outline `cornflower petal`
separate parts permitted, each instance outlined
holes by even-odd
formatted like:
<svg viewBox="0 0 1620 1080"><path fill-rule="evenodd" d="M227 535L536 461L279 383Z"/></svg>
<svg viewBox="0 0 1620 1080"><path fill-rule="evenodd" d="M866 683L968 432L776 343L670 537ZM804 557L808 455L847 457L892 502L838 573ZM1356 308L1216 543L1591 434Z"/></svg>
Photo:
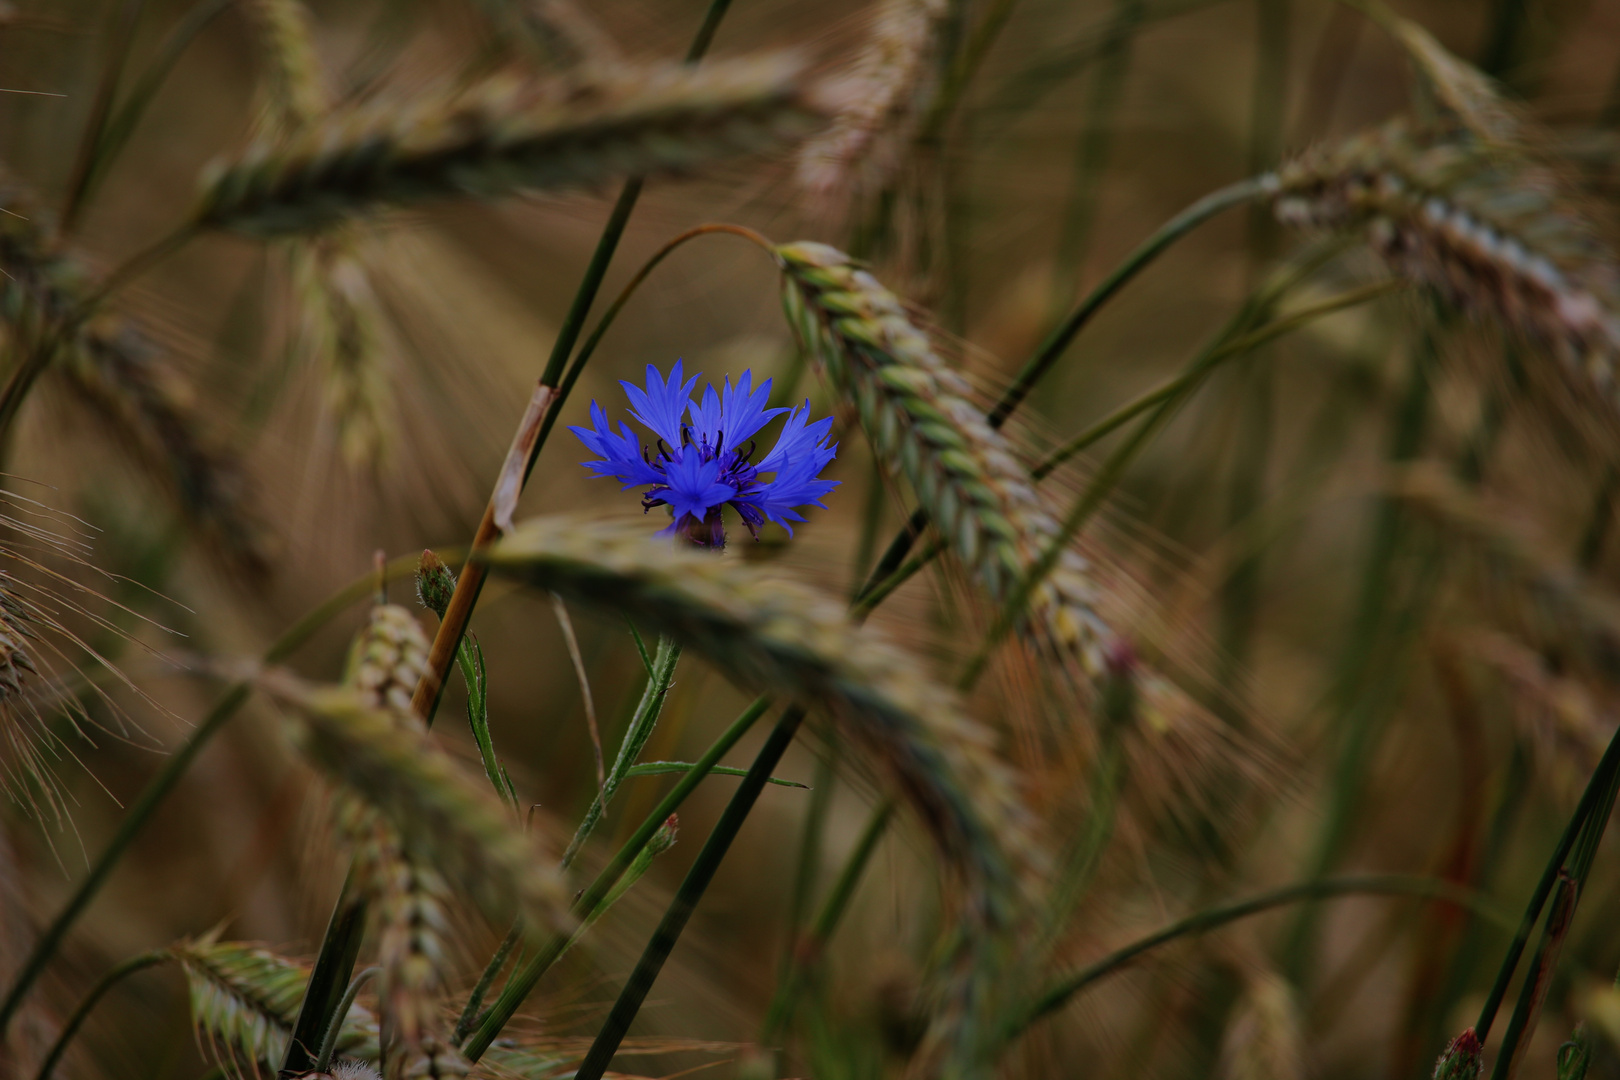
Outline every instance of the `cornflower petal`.
<svg viewBox="0 0 1620 1080"><path fill-rule="evenodd" d="M593 428L571 425L570 430L591 450L604 460L581 462L585 467L599 476L609 476L621 481L624 488L646 484L656 484L662 481L661 473L649 466L643 458L640 444L626 424L621 423L619 433L615 433L602 408L594 400L590 409Z"/></svg>
<svg viewBox="0 0 1620 1080"><path fill-rule="evenodd" d="M695 375L683 384L683 361L677 359L667 383L660 375L656 367L650 364L646 367L646 386L644 390L627 381L620 381L631 404L631 413L640 422L655 433L672 448L681 446L682 419L690 402L691 392L701 375Z"/></svg>
<svg viewBox="0 0 1620 1080"><path fill-rule="evenodd" d="M739 448L775 416L790 411L784 408L766 409L773 381L767 378L756 391L752 389L752 372L745 370L734 387L729 378L725 382L720 413L725 448Z"/></svg>

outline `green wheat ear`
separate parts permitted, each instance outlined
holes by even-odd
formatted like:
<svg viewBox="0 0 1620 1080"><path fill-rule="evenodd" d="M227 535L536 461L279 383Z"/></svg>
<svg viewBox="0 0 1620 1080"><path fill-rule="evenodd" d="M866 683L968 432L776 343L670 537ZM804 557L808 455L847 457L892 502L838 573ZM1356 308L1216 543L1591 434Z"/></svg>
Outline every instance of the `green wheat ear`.
<svg viewBox="0 0 1620 1080"><path fill-rule="evenodd" d="M230 1076L257 1076L280 1065L311 972L308 967L261 947L237 942L220 942L207 937L179 943L170 950L187 975L192 1021L200 1041ZM346 1017L337 1045L343 1055L374 1062L380 1053L376 1017L357 1004Z"/></svg>
<svg viewBox="0 0 1620 1080"><path fill-rule="evenodd" d="M966 382L938 353L899 299L845 253L823 244L805 242L776 248L783 267L783 300L789 323L836 393L853 407L874 449L889 471L906 479L951 551L969 568L992 600L1006 601L1060 535L1060 522L1036 489L1011 444L971 402ZM1119 639L1098 611L1099 592L1085 558L1068 547L1030 597L1021 624L1024 631L1052 656L1076 663L1093 684L1108 682L1110 654Z"/></svg>

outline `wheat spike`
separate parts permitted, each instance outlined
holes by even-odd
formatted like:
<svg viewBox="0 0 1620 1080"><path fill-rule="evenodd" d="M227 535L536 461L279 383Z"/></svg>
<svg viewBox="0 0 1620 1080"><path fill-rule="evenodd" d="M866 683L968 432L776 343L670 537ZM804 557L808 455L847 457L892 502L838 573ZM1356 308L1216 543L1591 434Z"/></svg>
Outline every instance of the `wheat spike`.
<svg viewBox="0 0 1620 1080"><path fill-rule="evenodd" d="M313 43L310 13L302 0L252 0L246 6L250 16L257 25L266 65L267 85L267 125L275 132L292 132L307 126L326 112L330 104Z"/></svg>
<svg viewBox="0 0 1620 1080"><path fill-rule="evenodd" d="M590 16L571 0L480 0L479 5L503 36L517 37L552 64L565 69L582 69L587 76L617 67L623 63L622 54L613 40Z"/></svg>
<svg viewBox="0 0 1620 1080"><path fill-rule="evenodd" d="M854 185L870 190L882 189L898 163L899 152L881 142L899 143L931 94L933 61L945 15L945 4L939 0L887 0L879 11L870 38L854 63L851 91L825 131L806 144L800 154L797 173L800 184L815 197L838 197Z"/></svg>
<svg viewBox="0 0 1620 1080"><path fill-rule="evenodd" d="M1506 101L1497 85L1485 74L1445 49L1425 28L1410 20L1393 16L1388 29L1405 51L1428 91L1451 119L1479 137L1504 144L1517 143L1524 130L1523 122Z"/></svg>
<svg viewBox="0 0 1620 1080"><path fill-rule="evenodd" d="M853 627L841 606L797 583L765 576L742 563L670 547L626 526L562 517L527 520L482 556L495 572L520 578L573 600L627 612L701 652L743 685L797 695L826 709L887 768L917 808L949 860L965 874L999 922L1011 883L1003 844L1027 865L1038 860L1028 842L1026 815L1006 772L994 759L989 733L962 715L952 696L939 689L911 660L872 629Z"/></svg>
<svg viewBox="0 0 1620 1080"><path fill-rule="evenodd" d="M564 888L537 851L509 819L505 809L489 791L471 783L431 740L412 713L368 708L361 693L352 687L314 687L278 670L260 678L266 690L298 711L301 721L294 726L295 740L311 763L384 817L400 834L410 856L438 869L458 888L465 889L493 922L506 922L521 909L534 933L549 928L565 932L571 927Z"/></svg>
<svg viewBox="0 0 1620 1080"><path fill-rule="evenodd" d="M1223 1050L1222 1076L1227 1080L1303 1080L1307 1073L1300 1008L1295 991L1287 980L1275 972L1265 971L1253 976L1230 1021Z"/></svg>
<svg viewBox="0 0 1620 1080"><path fill-rule="evenodd" d="M382 1031L389 1077L464 1075L468 1067L448 1041L440 1013L441 997L445 989L447 919L444 905L449 891L439 874L406 851L395 829L368 807L349 800L342 813L342 826L356 844L355 877L358 886L373 902L378 929L377 961L381 969Z"/></svg>
<svg viewBox="0 0 1620 1080"><path fill-rule="evenodd" d="M1579 395L1589 398L1594 388L1612 409L1619 402L1615 368L1620 349L1620 267L1597 227L1567 198L1555 172L1529 155L1506 150L1465 132L1430 133L1398 120L1338 145L1314 150L1282 167L1274 179L1275 210L1283 222L1304 227L1359 232L1399 273L1433 287L1449 304L1477 316L1487 316L1536 345L1553 351L1579 380Z"/></svg>
<svg viewBox="0 0 1620 1080"><path fill-rule="evenodd" d="M896 296L842 252L818 243L796 243L776 249L784 268L784 303L791 326L841 398L852 403L876 451L891 471L904 476L950 548L975 575L993 599L1005 600L1059 533L1059 522L1047 509L1009 443L970 401L968 384L937 353ZM1090 679L1104 681L1118 638L1095 609L1099 597L1083 556L1069 549L1030 599L1025 630L1056 654L1077 660Z"/></svg>
<svg viewBox="0 0 1620 1080"><path fill-rule="evenodd" d="M75 396L101 416L150 473L170 491L185 519L217 557L252 580L260 580L271 573L264 527L249 508L250 488L241 462L208 436L193 404L196 392L175 370L163 363L157 346L129 325L113 321L78 336L66 349L57 370Z"/></svg>
<svg viewBox="0 0 1620 1080"><path fill-rule="evenodd" d="M852 626L842 605L799 584L765 575L745 564L649 539L642 528L559 516L526 521L478 556L494 570L579 602L633 614L638 623L670 636L703 655L740 684L795 696L828 711L852 743L865 748L905 793L963 883L969 908L954 958L959 965L940 1027L971 1055L979 1044L973 1019L983 1015L1004 935L1021 912L1019 875L1035 876L1046 863L1031 838L1027 812L992 748L989 733L962 715L953 696L940 689L908 657L871 628Z"/></svg>
<svg viewBox="0 0 1620 1080"><path fill-rule="evenodd" d="M176 944L171 951L188 976L192 1021L199 1038L211 1049L219 1064L231 1075L259 1074L261 1069L278 1067L285 1053L310 974L310 968L257 946L205 938ZM336 1047L342 1055L375 1062L379 1053L377 1020L363 1007L355 1004L346 1018Z"/></svg>
<svg viewBox="0 0 1620 1080"><path fill-rule="evenodd" d="M383 330L385 318L366 262L361 256L361 238L351 231L339 227L329 234L295 241L288 251L291 288L299 319L298 350L322 374L324 406L332 421L340 454L351 467L372 466L382 462L395 437L396 405L390 384Z"/></svg>
<svg viewBox="0 0 1620 1080"><path fill-rule="evenodd" d="M411 612L400 605L380 604L372 608L367 625L353 642L344 681L356 689L365 708L376 710L392 710L414 722L409 702L416 686L428 673L428 640Z"/></svg>
<svg viewBox="0 0 1620 1080"><path fill-rule="evenodd" d="M708 162L763 150L809 131L823 111L814 93L806 89L803 64L779 55L707 65L635 70L595 84L578 100L563 99L534 84L499 76L467 89L428 95L411 105L390 101L335 114L282 144L260 140L235 162L210 169L193 221L198 225L264 235L308 231L375 208L453 195L494 196L520 190L549 190L591 185L620 175L684 172Z"/></svg>
<svg viewBox="0 0 1620 1080"><path fill-rule="evenodd" d="M244 471L236 458L208 436L193 404L195 392L178 373L162 362L158 346L127 321L102 315L73 329L56 347L54 370L75 398L92 408L172 497L185 520L226 563L254 578L262 578L268 569L263 530L250 511ZM64 250L50 218L15 180L0 170L0 312L15 348L36 349L77 315L90 289L75 260Z"/></svg>

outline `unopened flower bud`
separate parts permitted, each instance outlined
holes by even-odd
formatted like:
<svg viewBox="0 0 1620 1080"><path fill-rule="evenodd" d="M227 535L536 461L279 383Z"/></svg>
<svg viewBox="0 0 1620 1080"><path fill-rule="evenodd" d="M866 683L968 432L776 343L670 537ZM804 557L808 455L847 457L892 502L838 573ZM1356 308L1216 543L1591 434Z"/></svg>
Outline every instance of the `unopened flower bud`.
<svg viewBox="0 0 1620 1080"><path fill-rule="evenodd" d="M1477 1080L1482 1070L1482 1048L1474 1029L1469 1027L1456 1037L1440 1057L1434 1071L1433 1080Z"/></svg>
<svg viewBox="0 0 1620 1080"><path fill-rule="evenodd" d="M673 812L647 842L645 850L652 858L662 854L672 848L676 842L679 825L678 815Z"/></svg>
<svg viewBox="0 0 1620 1080"><path fill-rule="evenodd" d="M424 549L415 576L417 595L420 603L440 617L443 617L456 587L456 576L431 549Z"/></svg>

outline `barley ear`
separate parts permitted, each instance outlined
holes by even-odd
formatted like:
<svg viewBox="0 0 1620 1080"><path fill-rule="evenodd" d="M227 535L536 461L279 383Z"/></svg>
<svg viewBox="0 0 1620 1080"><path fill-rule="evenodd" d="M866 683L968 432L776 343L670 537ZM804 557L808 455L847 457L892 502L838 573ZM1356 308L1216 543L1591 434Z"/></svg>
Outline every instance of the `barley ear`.
<svg viewBox="0 0 1620 1080"><path fill-rule="evenodd" d="M788 321L834 391L856 414L875 452L891 472L906 479L950 550L968 567L993 601L1006 601L1059 534L1059 523L1033 485L1009 442L970 401L968 384L936 351L899 299L845 253L819 243L795 243L776 249L784 271L783 295ZM1031 597L1020 628L1050 655L1077 664L1088 679L1100 685L1108 679L1108 654L1119 638L1097 611L1098 591L1085 558L1068 548Z"/></svg>
<svg viewBox="0 0 1620 1080"><path fill-rule="evenodd" d="M430 738L412 713L367 707L365 693L355 687L313 687L281 670L262 674L260 686L298 715L291 729L298 748L314 766L396 828L410 857L438 870L458 889L466 891L490 920L501 925L522 912L532 934L571 929L566 891L543 857L490 792L471 782Z"/></svg>
<svg viewBox="0 0 1620 1080"><path fill-rule="evenodd" d="M569 100L530 82L497 76L469 88L432 92L411 103L388 102L337 112L283 142L258 141L234 162L216 164L206 173L193 221L196 226L263 235L309 232L376 209L456 196L495 197L519 191L546 191L593 186L621 176L683 173L710 163L773 148L807 134L823 116L822 92L808 85L803 63L781 55L705 65L624 71L597 85L580 101Z"/></svg>
<svg viewBox="0 0 1620 1080"><path fill-rule="evenodd" d="M260 1075L262 1069L279 1067L311 972L307 967L262 948L237 942L219 942L211 936L175 944L171 951L187 975L192 1021L199 1039L229 1076ZM375 1061L379 1052L377 1023L368 1010L356 1004L346 1018L336 1046L342 1055Z"/></svg>
<svg viewBox="0 0 1620 1080"><path fill-rule="evenodd" d="M1497 146L1466 132L1431 132L1400 119L1340 143L1309 151L1280 168L1273 185L1275 212L1287 224L1359 235L1401 275L1431 287L1442 301L1468 314L1488 319L1563 363L1553 370L1555 382L1567 383L1569 395L1611 416L1620 403L1615 361L1620 357L1620 262L1598 226L1553 170L1529 155Z"/></svg>

